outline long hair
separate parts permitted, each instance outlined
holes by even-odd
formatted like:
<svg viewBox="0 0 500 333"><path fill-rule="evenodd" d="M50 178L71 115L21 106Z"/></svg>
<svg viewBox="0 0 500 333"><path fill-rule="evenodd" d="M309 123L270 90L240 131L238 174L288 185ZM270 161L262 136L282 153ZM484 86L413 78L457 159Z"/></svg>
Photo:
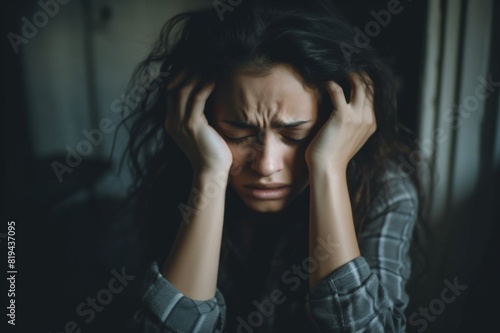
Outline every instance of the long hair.
<svg viewBox="0 0 500 333"><path fill-rule="evenodd" d="M145 86L142 102L127 116L126 121L130 126L130 139L127 150L133 171L134 181L130 195L138 201L137 216L145 232L147 245L146 256L151 257L165 251L167 244L172 242L177 228L182 218L182 203L186 201L191 184L192 172L190 163L164 129L164 120L168 111L166 103L166 83L181 69L188 70L188 75L200 75L207 81L218 81L242 68L264 73L278 63L289 65L299 73L307 85L317 88L326 96L325 84L332 79L340 84L348 97L351 89L347 78L350 73L367 73L373 83L373 98L377 129L348 165L347 174L356 232L360 232L366 222L368 213L374 199L382 187L382 178L392 161L408 157L416 148L411 133L400 124L397 115L397 101L398 87L391 71L370 46L360 47L354 43L355 31L344 16L329 1L287 0L256 0L242 2L229 10L212 7L176 15L165 24L149 55L136 69L130 87ZM409 173L421 197L420 204L424 203L418 171ZM323 112L330 112L333 108L329 98L324 98Z"/></svg>

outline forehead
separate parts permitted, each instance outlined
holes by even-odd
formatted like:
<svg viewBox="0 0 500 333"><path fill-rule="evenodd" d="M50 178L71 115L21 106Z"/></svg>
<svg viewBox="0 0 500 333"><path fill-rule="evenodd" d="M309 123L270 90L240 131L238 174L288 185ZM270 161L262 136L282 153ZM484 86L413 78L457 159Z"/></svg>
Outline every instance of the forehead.
<svg viewBox="0 0 500 333"><path fill-rule="evenodd" d="M300 76L292 69L283 65L277 65L263 75L257 75L243 71L238 72L216 86L215 93L215 114L217 118L226 118L242 120L260 126L268 126L274 121L282 121L313 120L317 118L319 98L317 90L306 86Z"/></svg>

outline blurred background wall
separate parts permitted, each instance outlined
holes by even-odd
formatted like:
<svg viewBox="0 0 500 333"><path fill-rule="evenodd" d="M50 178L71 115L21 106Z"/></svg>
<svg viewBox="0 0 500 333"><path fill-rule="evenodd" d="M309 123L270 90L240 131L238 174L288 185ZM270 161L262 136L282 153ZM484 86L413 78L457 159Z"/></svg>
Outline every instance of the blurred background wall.
<svg viewBox="0 0 500 333"><path fill-rule="evenodd" d="M207 0L53 0L23 1L10 2L4 10L6 26L4 42L4 106L3 110L4 178L3 222L17 221L18 249L18 321L23 327L39 332L62 332L72 321L84 332L104 332L124 322L135 306L132 296L135 285L118 294L92 319L77 312L78 306L105 289L114 273L124 269L132 276L140 264L135 235L123 234L130 222L125 213L121 224L110 226L107 219L125 196L131 180L127 167L118 168L127 138L126 130L118 128L121 106L133 106L141 97L124 95L132 70L146 55L166 20L181 11L214 3ZM498 202L498 172L500 167L499 66L499 0L399 1L402 10L370 37L370 44L379 49L398 76L402 89L399 100L401 121L417 134L420 148L411 161L401 161L401 168L423 168L422 157L430 159L435 182L428 185L431 207L432 260L407 312L414 318L407 331L424 332L468 332L491 325L496 309L482 304L490 297L499 298L493 263L498 263ZM389 8L390 0L364 1L337 1L354 25L365 31L371 22L377 22L373 13ZM439 301L446 282L455 280L468 288L450 304ZM427 309L431 315L428 319L421 311Z"/></svg>

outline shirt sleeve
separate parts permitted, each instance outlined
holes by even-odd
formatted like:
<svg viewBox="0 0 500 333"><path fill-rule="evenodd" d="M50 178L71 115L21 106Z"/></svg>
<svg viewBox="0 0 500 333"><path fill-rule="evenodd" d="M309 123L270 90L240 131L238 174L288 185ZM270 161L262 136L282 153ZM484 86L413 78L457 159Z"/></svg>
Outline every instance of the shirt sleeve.
<svg viewBox="0 0 500 333"><path fill-rule="evenodd" d="M418 213L418 196L413 183L407 175L400 173L390 174L386 179L386 189L376 198L374 207L364 229L358 237L361 256L344 265L320 282L317 287L308 294L306 304L312 322L319 332L404 332L406 324L404 311L410 299L404 289L411 273L411 262L409 252L412 235Z"/></svg>
<svg viewBox="0 0 500 333"><path fill-rule="evenodd" d="M179 291L166 279L160 274L158 261L154 261L150 266L146 273L143 285L142 300L143 305L135 314L130 325L131 331L139 333L194 333L196 332L221 333L225 323L226 306L224 298L220 291L217 289L215 297L206 301L199 301L191 299L185 296Z"/></svg>

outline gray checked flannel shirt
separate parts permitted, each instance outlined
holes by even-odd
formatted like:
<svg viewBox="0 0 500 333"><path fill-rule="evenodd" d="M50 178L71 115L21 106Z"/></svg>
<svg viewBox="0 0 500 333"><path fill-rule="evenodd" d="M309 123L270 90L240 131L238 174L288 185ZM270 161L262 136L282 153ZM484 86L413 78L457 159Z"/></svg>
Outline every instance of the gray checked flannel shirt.
<svg viewBox="0 0 500 333"><path fill-rule="evenodd" d="M411 269L409 250L413 231L417 218L418 197L415 187L409 177L395 167L386 174L385 179L386 187L376 199L369 215L369 220L359 237L361 256L349 262L332 273L318 284L315 289L307 293L302 301L308 321L308 332L404 332L406 323L404 312L409 300L405 287L410 275ZM135 314L131 322L136 331L142 333L164 333L227 332L225 327L227 308L225 298L218 287L215 297L206 301L196 301L185 296L160 274L158 261L154 261L149 267L144 280L142 298L142 307ZM244 318L245 323L238 327L237 331L227 333L278 332L269 327L265 328L257 314L252 318ZM297 328L297 332L303 332Z"/></svg>

